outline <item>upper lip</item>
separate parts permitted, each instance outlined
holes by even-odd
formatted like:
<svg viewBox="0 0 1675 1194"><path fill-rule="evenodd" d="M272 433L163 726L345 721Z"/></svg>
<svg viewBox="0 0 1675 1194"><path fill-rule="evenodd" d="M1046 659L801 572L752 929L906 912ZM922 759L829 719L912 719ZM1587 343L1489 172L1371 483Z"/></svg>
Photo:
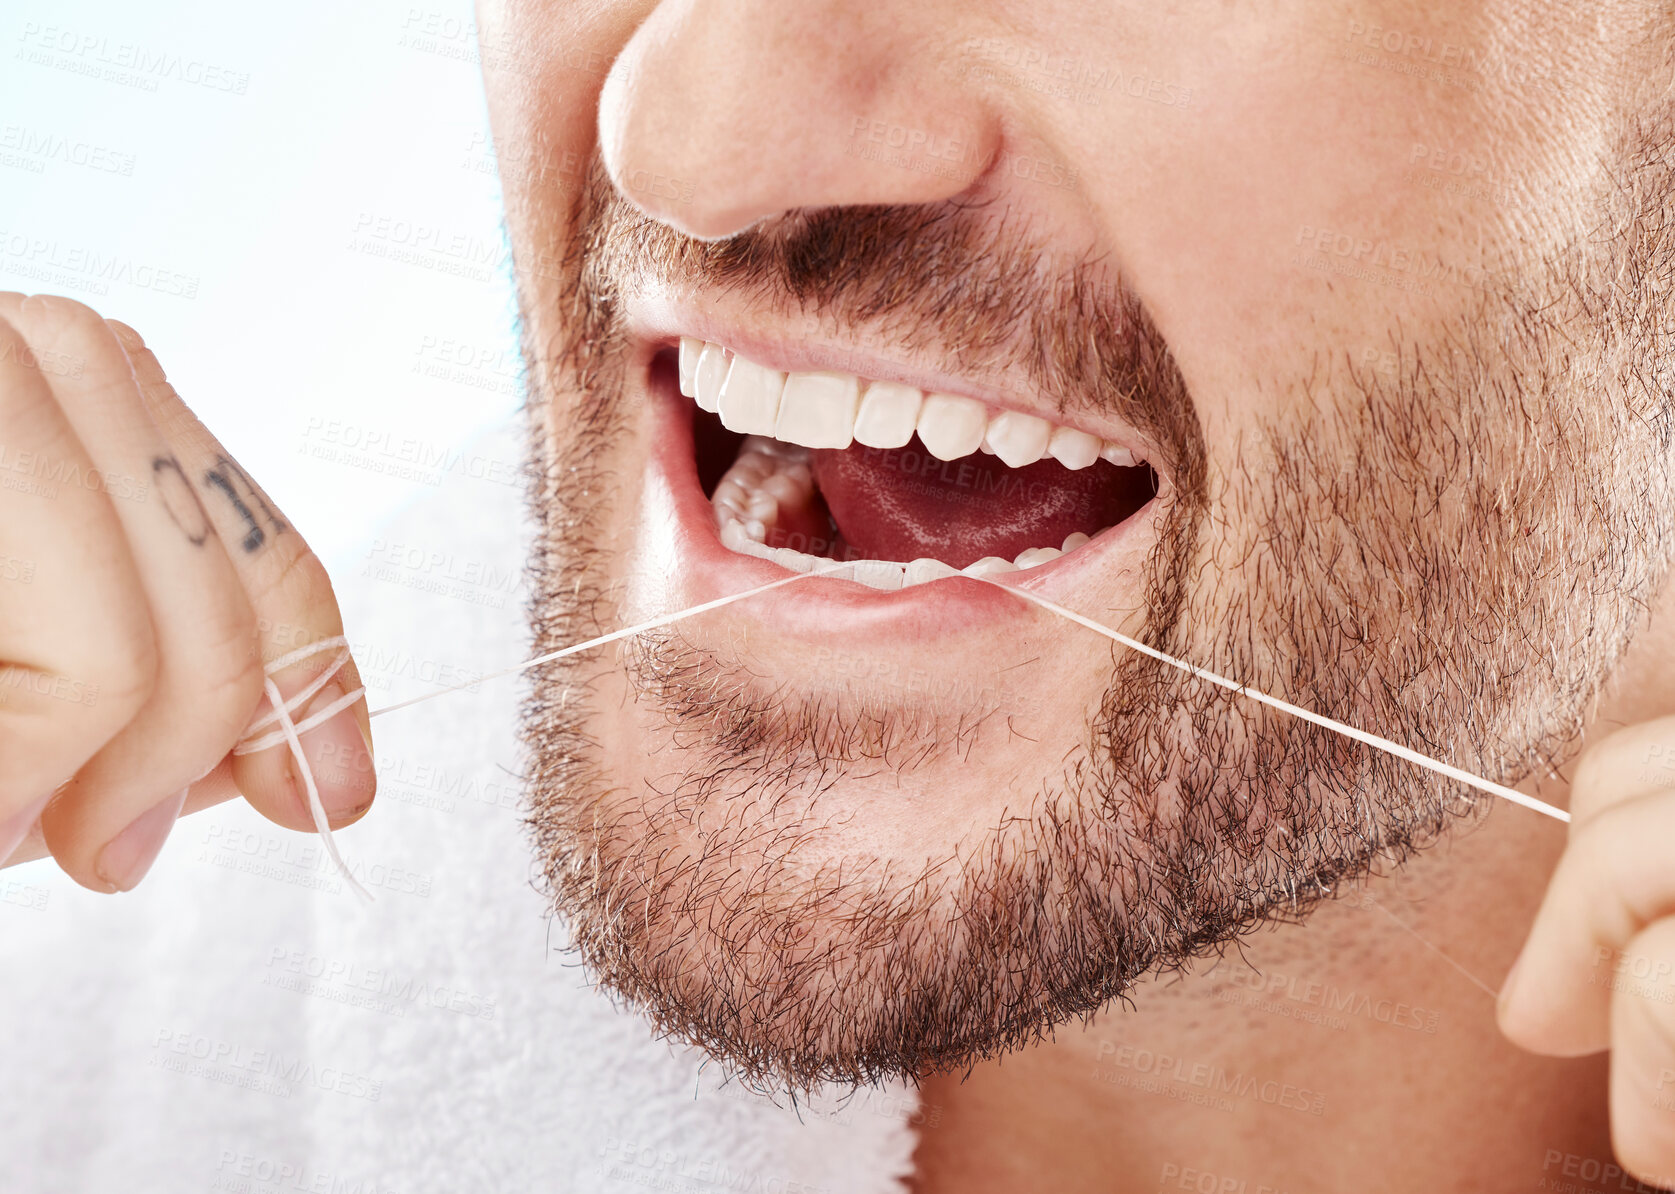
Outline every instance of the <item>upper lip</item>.
<svg viewBox="0 0 1675 1194"><path fill-rule="evenodd" d="M997 408L1016 411L1080 430L1130 449L1138 459L1156 466L1161 454L1132 424L1109 416L1093 419L1060 411L1056 404L1045 401L1012 371L988 380L943 370L925 360L928 350L904 351L895 356L882 355L862 343L848 343L784 326L789 322L777 313L727 304L726 295L682 296L640 293L624 302L627 328L642 367L654 354L688 336L717 343L759 364L786 372L825 370L848 373L872 380L895 381L925 390L967 396Z"/></svg>

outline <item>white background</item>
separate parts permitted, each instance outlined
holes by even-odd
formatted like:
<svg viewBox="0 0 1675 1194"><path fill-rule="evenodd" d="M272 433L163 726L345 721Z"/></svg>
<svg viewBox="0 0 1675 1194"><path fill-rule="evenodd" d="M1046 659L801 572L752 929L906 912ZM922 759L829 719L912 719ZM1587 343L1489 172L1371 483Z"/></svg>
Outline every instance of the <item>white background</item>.
<svg viewBox="0 0 1675 1194"><path fill-rule="evenodd" d="M494 484L516 484L517 459L484 459L469 448L478 431L508 422L521 401L515 310L468 2L302 2L270 8L188 0L0 0L0 289L68 294L136 327L153 346L180 393L303 532L337 578L363 564L381 522L454 470Z"/></svg>

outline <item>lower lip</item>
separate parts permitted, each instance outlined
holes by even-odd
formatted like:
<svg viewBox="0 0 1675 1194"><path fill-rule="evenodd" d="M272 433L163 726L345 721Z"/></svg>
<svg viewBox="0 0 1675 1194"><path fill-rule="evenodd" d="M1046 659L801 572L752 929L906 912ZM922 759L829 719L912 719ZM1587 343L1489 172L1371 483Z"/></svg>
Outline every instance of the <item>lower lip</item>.
<svg viewBox="0 0 1675 1194"><path fill-rule="evenodd" d="M787 578L790 573L779 565L731 551L720 543L714 511L697 478L691 400L680 394L672 371L646 369L648 412L656 427L640 505L642 549L654 543L641 563L658 574L660 593L679 608L701 604ZM994 584L958 575L890 592L850 581L815 576L742 601L769 621L777 632L814 641L873 632L929 639L1016 619L1031 610L1029 603ZM1155 498L1129 518L1076 551L1026 572L1009 574L1009 584L1057 601L1067 596L1112 553L1128 555L1153 528L1158 502Z"/></svg>

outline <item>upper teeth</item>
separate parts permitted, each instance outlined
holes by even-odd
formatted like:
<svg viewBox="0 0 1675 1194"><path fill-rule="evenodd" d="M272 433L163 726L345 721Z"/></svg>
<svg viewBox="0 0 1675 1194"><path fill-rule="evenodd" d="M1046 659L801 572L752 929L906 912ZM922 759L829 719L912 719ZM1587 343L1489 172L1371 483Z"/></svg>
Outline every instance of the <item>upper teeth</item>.
<svg viewBox="0 0 1675 1194"><path fill-rule="evenodd" d="M850 374L820 371L783 373L752 362L716 343L683 336L679 352L680 387L701 409L718 414L724 426L739 433L766 436L812 448L848 448L852 442L883 449L903 447L916 432L929 453L945 461L988 450L1013 469L1051 456L1068 469L1083 469L1101 458L1124 468L1138 463L1131 450L1073 428L1053 425L1043 418L1008 410L992 412L980 401L959 395L923 391L898 382L865 380Z"/></svg>

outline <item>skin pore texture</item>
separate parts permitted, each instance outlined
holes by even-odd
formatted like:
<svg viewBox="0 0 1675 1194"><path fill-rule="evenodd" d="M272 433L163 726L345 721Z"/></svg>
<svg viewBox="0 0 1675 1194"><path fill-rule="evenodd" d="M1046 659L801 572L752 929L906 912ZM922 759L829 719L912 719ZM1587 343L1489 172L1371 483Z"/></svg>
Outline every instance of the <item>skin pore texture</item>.
<svg viewBox="0 0 1675 1194"><path fill-rule="evenodd" d="M541 652L692 602L653 457L690 434L658 389L656 357L670 333L802 344L1027 394L1047 413L1136 432L1161 481L1132 533L1060 582L1053 599L1206 668L1562 804L1562 766L1596 732L1658 707L1671 533L1669 32L1652 5L1469 4L897 5L549 4L482 5L482 40L529 355L537 542L532 625ZM533 845L555 908L597 982L747 1079L774 1088L923 1079L920 1189L1161 1189L1185 1165L1277 1189L1531 1189L1550 1153L1606 1158L1597 1064L1525 1058L1494 1036L1492 999L1562 840L1556 828L1367 748L1192 680L1021 603L1003 619L840 620L824 635L819 579L540 672L526 712ZM1097 103L1056 91L1041 65L1096 83Z"/></svg>

